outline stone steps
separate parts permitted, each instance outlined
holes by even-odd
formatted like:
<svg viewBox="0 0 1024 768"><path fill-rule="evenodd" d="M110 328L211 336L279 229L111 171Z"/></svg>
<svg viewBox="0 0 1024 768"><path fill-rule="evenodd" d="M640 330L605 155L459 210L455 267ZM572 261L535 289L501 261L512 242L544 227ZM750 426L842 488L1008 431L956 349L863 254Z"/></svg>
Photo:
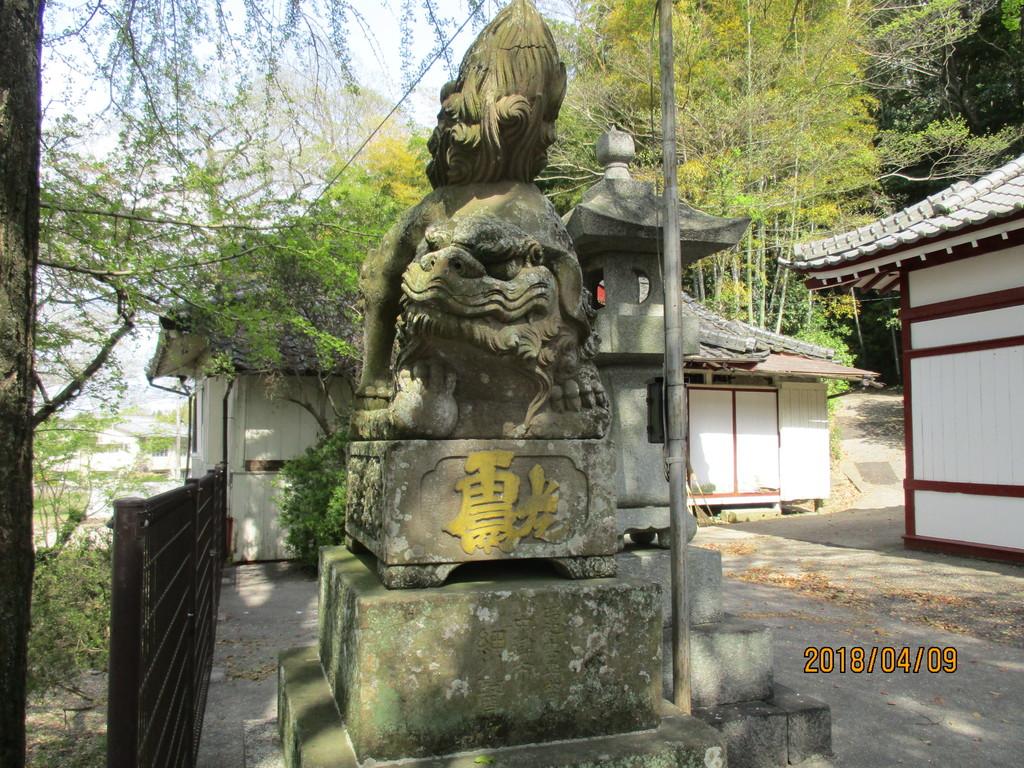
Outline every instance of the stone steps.
<svg viewBox="0 0 1024 768"><path fill-rule="evenodd" d="M707 707L766 698L772 695L773 677L772 635L768 628L727 615L720 623L692 626L690 636L691 692L694 706ZM671 674L671 636L666 632L665 661L665 691L669 690L668 679Z"/></svg>
<svg viewBox="0 0 1024 768"><path fill-rule="evenodd" d="M718 730L727 738L729 768L775 768L779 766L800 765L806 768L828 768L831 764L831 717L828 705L814 698L802 695L776 684L773 696L765 700L741 702L694 709L694 715Z"/></svg>
<svg viewBox="0 0 1024 768"><path fill-rule="evenodd" d="M829 768L831 756L831 719L828 705L774 683L773 674L772 634L771 629L721 613L721 553L692 545L687 548L687 572L692 626L690 638L691 692L695 715L720 731L727 739L729 768L775 768L796 764L807 768ZM661 584L665 626L671 622L669 550L636 548L618 554L620 576L646 579ZM663 683L666 696L671 689L671 632L666 629L663 650Z"/></svg>
<svg viewBox="0 0 1024 768"><path fill-rule="evenodd" d="M687 584L691 624L698 625L720 621L723 615L721 593L722 576L721 555L718 551L690 545L687 549ZM619 578L636 578L660 584L662 588L662 613L664 626L670 626L671 610L670 551L666 549L648 548L629 548L615 556Z"/></svg>

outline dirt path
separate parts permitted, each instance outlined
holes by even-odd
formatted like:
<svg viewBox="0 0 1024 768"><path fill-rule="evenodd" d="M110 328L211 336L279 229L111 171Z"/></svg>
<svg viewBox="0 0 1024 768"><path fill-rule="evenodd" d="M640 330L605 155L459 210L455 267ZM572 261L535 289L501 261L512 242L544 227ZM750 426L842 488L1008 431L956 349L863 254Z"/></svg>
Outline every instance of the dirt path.
<svg viewBox="0 0 1024 768"><path fill-rule="evenodd" d="M857 392L837 398L835 418L839 431L843 456L838 468L858 489L861 495L848 506L852 509L880 509L904 504L902 484L905 477L905 464L902 393L894 390Z"/></svg>

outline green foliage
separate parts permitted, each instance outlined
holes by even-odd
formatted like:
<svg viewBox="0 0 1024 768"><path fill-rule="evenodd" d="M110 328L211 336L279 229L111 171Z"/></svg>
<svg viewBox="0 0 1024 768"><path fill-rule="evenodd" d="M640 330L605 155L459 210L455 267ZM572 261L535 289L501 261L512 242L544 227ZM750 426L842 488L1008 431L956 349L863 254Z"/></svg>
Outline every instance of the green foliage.
<svg viewBox="0 0 1024 768"><path fill-rule="evenodd" d="M1024 150L1024 35L1020 34L1021 0L974 2L970 0L932 0L923 3L900 0L880 9L872 18L866 47L871 53L868 75L879 104L874 117L881 132L879 154L884 169L883 186L894 208L913 203L949 184L951 180L983 174Z"/></svg>
<svg viewBox="0 0 1024 768"><path fill-rule="evenodd" d="M347 433L339 431L310 448L302 455L287 462L281 471L280 522L286 533L286 542L295 557L302 562L315 567L321 546L340 544L343 538L345 518L345 456Z"/></svg>
<svg viewBox="0 0 1024 768"><path fill-rule="evenodd" d="M41 692L56 686L73 687L79 675L86 670L106 668L109 634L111 555L108 537L105 531L90 539L80 535L60 549L40 549L37 553L33 587L32 624L29 639L28 682L30 691Z"/></svg>
<svg viewBox="0 0 1024 768"><path fill-rule="evenodd" d="M846 293L821 296L814 301L811 316L806 325L793 335L804 341L834 350L834 362L853 367L856 359L848 344L852 331L847 322L854 312L854 300ZM828 395L835 395L848 391L851 386L847 380L828 380Z"/></svg>
<svg viewBox="0 0 1024 768"><path fill-rule="evenodd" d="M35 430L33 467L35 537L56 549L70 540L77 527L87 516L93 488L99 479L91 469L91 457L105 450L98 441L104 430L115 424L116 418L109 415L79 414L69 419L53 418Z"/></svg>
<svg viewBox="0 0 1024 768"><path fill-rule="evenodd" d="M1008 125L995 132L975 135L964 116L933 120L919 130L881 130L878 135L878 149L887 165L892 168L888 175L907 177L908 170L927 165L930 178L946 180L982 175L1001 164L1008 148L1024 135L1020 125Z"/></svg>
<svg viewBox="0 0 1024 768"><path fill-rule="evenodd" d="M793 244L826 229L843 227L875 212L877 167L872 111L876 102L863 81L867 62L860 41L864 9L860 3L813 3L799 7L756 0L716 0L676 5L674 29L678 112L679 181L682 198L696 207L716 215L751 218L751 225L739 248L713 256L692 267L686 283L696 298L728 317L773 330L792 332L806 324L806 290L799 279L788 279L776 259L790 256ZM546 189L560 205L594 180L597 170L592 147L596 137L612 124L633 134L638 147L633 176L648 180L661 177L660 108L656 27L647 0L588 0L579 4L577 26L559 28L573 73L549 170L545 173Z"/></svg>
<svg viewBox="0 0 1024 768"><path fill-rule="evenodd" d="M1008 31L1021 33L1022 21L1024 19L1024 0L1003 0L1002 5L1002 21L1003 25Z"/></svg>

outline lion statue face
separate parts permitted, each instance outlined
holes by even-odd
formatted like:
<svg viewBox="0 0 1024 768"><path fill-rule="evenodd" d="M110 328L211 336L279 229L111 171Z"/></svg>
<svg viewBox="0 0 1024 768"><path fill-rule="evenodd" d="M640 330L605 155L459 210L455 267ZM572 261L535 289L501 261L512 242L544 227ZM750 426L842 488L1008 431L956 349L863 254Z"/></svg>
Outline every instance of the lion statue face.
<svg viewBox="0 0 1024 768"><path fill-rule="evenodd" d="M547 148L555 141L555 124L566 90L566 69L560 59L550 31L533 5L525 0L512 0L483 31L467 52L461 64L458 78L443 87L437 126L428 143L432 158L426 172L434 188L448 185L505 181L532 182L547 163Z"/></svg>
<svg viewBox="0 0 1024 768"><path fill-rule="evenodd" d="M579 306L580 295L572 295L573 288L562 284L559 274L576 265L574 254L544 244L512 224L482 213L429 229L403 277L403 307L399 337L398 367L409 371L439 361L454 375L462 425L470 434L480 431L473 418L474 408L483 420L493 424L494 408L505 409L504 435L458 434L454 436L535 436L554 437L583 429L588 436L602 436L609 418L605 396L593 365L593 339L583 341L564 309Z"/></svg>
<svg viewBox="0 0 1024 768"><path fill-rule="evenodd" d="M415 259L403 276L404 323L408 337L427 335L480 348L502 357L515 357L518 365L549 364L548 360L541 361L544 346L557 336L562 325L558 305L558 285L554 274L544 263L544 250L540 243L513 225L488 216L478 216L428 230ZM403 346L402 358L408 350Z"/></svg>

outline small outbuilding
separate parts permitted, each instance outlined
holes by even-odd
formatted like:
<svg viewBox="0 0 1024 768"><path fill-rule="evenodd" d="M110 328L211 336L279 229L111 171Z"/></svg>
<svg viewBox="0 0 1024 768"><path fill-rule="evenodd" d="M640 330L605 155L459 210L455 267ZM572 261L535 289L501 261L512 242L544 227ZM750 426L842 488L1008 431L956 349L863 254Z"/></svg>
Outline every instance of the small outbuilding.
<svg viewBox="0 0 1024 768"><path fill-rule="evenodd" d="M901 304L906 460L904 540L906 547L1024 562L1024 256L1024 160L1022 156L972 183L961 182L894 214L847 233L797 246L793 259L782 263L804 274L807 286L815 290L838 288L899 292Z"/></svg>
<svg viewBox="0 0 1024 768"><path fill-rule="evenodd" d="M688 394L691 482L691 504L716 505L774 504L787 501L827 499L831 491L831 463L827 401L828 379L871 381L877 373L835 363L833 350L718 316L684 293L684 307L698 319L699 349L686 357L686 377Z"/></svg>
<svg viewBox="0 0 1024 768"><path fill-rule="evenodd" d="M230 551L236 562L281 560L289 557L279 519L280 468L318 442L329 428L345 419L352 402L352 371L342 368L323 371L312 341L302 335L284 334L279 345L280 358L271 365L251 353L244 341L195 328L187 319L162 318L158 345L147 372L151 381L174 376L182 394L189 397L188 477L200 477L219 463L227 464L227 512L229 521Z"/></svg>

